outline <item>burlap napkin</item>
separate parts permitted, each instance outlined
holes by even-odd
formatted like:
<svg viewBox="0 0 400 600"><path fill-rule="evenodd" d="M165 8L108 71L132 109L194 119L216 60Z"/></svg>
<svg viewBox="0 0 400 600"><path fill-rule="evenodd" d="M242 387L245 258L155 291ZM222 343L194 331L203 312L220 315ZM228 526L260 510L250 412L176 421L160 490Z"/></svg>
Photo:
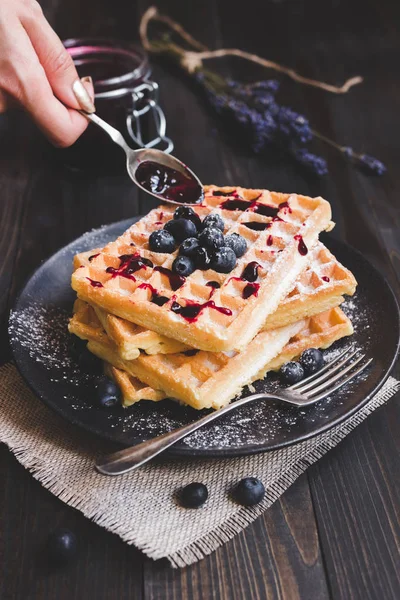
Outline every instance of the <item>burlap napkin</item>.
<svg viewBox="0 0 400 600"><path fill-rule="evenodd" d="M380 392L357 413L340 425L314 438L284 449L257 455L231 459L186 460L160 461L123 476L112 478L97 474L93 468L95 457L111 450L112 446L100 440L86 437L85 433L71 426L43 405L26 386L13 365L5 365L0 370L0 440L7 444L21 464L31 471L34 477L64 502L76 508L100 525L117 534L125 541L136 546L153 559L167 557L174 567L182 567L195 562L213 551L251 523L283 493L307 467L316 461L339 442L374 410L385 403L400 387L400 382L390 377ZM229 495L230 488L241 478L249 475L259 477L266 487L266 495L260 506L245 508L234 503ZM202 508L195 510L181 508L175 498L175 493L181 486L194 481L204 482L209 487L210 497Z"/></svg>

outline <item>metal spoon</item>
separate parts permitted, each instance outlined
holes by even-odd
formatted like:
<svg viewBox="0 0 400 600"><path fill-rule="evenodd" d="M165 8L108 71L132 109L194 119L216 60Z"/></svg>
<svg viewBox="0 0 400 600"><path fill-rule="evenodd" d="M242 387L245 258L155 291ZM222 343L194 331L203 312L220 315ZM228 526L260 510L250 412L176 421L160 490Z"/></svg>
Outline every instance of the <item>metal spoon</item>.
<svg viewBox="0 0 400 600"><path fill-rule="evenodd" d="M143 148L144 149L133 150L129 147L121 133L94 113L89 113L79 110L81 114L108 134L112 140L124 150L127 158L127 172L135 184L144 191L154 196L163 202L167 202L178 205L193 204L197 204L202 202L204 196L203 185L197 176L183 163L175 157L160 150ZM181 174L193 187L198 185L198 199L189 202L181 201L176 201L161 193L158 193L144 186L137 178L137 172L139 165L142 165L145 161L154 163L174 170Z"/></svg>

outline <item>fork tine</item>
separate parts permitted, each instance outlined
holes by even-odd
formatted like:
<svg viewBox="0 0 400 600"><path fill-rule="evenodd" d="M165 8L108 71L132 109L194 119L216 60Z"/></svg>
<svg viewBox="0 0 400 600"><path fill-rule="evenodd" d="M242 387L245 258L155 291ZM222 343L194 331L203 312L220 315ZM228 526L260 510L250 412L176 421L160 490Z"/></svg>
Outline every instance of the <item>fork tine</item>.
<svg viewBox="0 0 400 600"><path fill-rule="evenodd" d="M329 387L334 382L339 380L344 375L352 369L364 358L365 358L365 354L362 354L353 361L338 373L334 375L316 387L308 391L307 396L312 397L319 392Z"/></svg>
<svg viewBox="0 0 400 600"><path fill-rule="evenodd" d="M316 402L328 396L341 387L349 382L353 379L368 367L372 362L374 358L370 358L369 360L343 380L339 381L339 383L333 387L316 396L312 396L312 402ZM353 365L354 367L354 362Z"/></svg>
<svg viewBox="0 0 400 600"><path fill-rule="evenodd" d="M340 360L344 356L353 348L349 347L342 352L334 359L328 363L322 368L320 370L286 389L295 390L300 387L318 377L322 374L328 370Z"/></svg>
<svg viewBox="0 0 400 600"><path fill-rule="evenodd" d="M326 370L324 374L320 377L321 370L315 374L315 378L305 385L300 385L304 382L299 382L299 386L297 389L298 392L303 393L321 383L326 380L331 378L332 375L345 366L348 362L352 360L360 350L359 348L350 354L349 354L339 362L336 362L331 369ZM332 365L332 363L329 364Z"/></svg>

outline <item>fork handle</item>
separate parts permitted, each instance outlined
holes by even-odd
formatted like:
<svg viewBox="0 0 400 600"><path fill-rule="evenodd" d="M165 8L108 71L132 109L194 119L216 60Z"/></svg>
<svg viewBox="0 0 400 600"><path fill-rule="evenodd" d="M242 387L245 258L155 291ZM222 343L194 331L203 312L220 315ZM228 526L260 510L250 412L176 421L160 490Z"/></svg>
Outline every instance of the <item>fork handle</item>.
<svg viewBox="0 0 400 600"><path fill-rule="evenodd" d="M97 459L95 466L98 472L107 475L117 475L122 474L139 467L191 433L229 412L243 405L258 399L273 399L274 395L256 394L241 399L205 416L200 419L189 424L157 437L143 442L131 447Z"/></svg>

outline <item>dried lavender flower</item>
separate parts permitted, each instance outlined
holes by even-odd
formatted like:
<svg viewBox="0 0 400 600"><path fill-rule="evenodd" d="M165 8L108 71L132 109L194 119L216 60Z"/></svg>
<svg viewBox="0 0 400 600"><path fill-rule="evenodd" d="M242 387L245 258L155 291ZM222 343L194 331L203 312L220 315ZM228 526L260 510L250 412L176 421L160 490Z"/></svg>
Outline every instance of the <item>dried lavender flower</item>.
<svg viewBox="0 0 400 600"><path fill-rule="evenodd" d="M375 158L365 154L362 154L357 156L357 163L367 172L371 174L382 175L387 171L386 166L382 162Z"/></svg>
<svg viewBox="0 0 400 600"><path fill-rule="evenodd" d="M381 175L386 171L386 167L378 160L365 154L358 154L350 147L340 146L335 142L312 129L308 119L289 107L280 105L276 100L276 94L279 88L279 81L272 79L247 84L231 79L226 80L214 72L203 69L198 69L194 76L205 92L210 104L218 114L228 119L230 126L237 127L248 144L255 153L260 153L271 147L287 152L300 164L318 175L324 175L328 172L327 163L323 158L312 153L306 146L315 136L341 152L345 157L368 172Z"/></svg>
<svg viewBox="0 0 400 600"><path fill-rule="evenodd" d="M316 155L310 152L306 148L300 147L292 147L291 153L296 160L298 162L316 174L320 176L324 175L328 173L327 163L323 158Z"/></svg>

